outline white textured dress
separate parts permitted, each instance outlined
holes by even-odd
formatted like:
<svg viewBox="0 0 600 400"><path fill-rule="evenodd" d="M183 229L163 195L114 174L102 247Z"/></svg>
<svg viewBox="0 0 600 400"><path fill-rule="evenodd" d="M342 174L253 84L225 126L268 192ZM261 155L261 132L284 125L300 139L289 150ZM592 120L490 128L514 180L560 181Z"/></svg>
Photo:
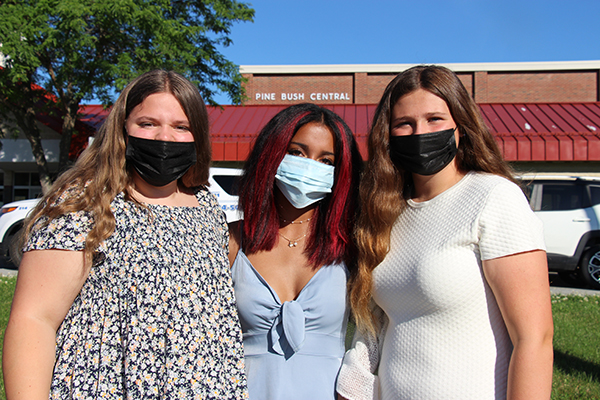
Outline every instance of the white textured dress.
<svg viewBox="0 0 600 400"><path fill-rule="evenodd" d="M347 352L338 380L337 392L350 399L477 399L502 399L506 397L507 374L512 345L494 296L483 275L481 261L544 248L542 224L529 207L527 200L518 186L501 177L489 174L470 172L457 184L429 201L419 203L408 200L408 206L395 223L391 233L390 251L384 260L373 272L373 299L383 311L384 326L378 340L367 340L357 335L354 348Z"/></svg>

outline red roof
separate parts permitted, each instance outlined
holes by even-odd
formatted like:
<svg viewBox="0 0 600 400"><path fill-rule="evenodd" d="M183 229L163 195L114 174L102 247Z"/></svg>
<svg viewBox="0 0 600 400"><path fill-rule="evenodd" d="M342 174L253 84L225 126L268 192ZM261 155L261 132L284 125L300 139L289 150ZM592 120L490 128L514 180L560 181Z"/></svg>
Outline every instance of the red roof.
<svg viewBox="0 0 600 400"><path fill-rule="evenodd" d="M479 104L487 124L493 133L504 154L505 159L512 161L596 161L600 160L600 103L542 103L510 104Z"/></svg>
<svg viewBox="0 0 600 400"><path fill-rule="evenodd" d="M515 104L479 104L486 123L494 135L507 161L600 161L600 102L594 103L537 103ZM252 140L271 117L286 106L274 106L256 105L254 106L222 106L223 109L211 107L209 111L213 149L213 159L219 161L240 161L245 160L251 148ZM325 106L340 115L354 132L362 154L366 158L366 142L368 130L376 105L327 105Z"/></svg>
<svg viewBox="0 0 600 400"><path fill-rule="evenodd" d="M103 123L110 111L110 108L106 109L101 105L82 105L80 108L81 115L80 120L84 123L90 125L97 131Z"/></svg>

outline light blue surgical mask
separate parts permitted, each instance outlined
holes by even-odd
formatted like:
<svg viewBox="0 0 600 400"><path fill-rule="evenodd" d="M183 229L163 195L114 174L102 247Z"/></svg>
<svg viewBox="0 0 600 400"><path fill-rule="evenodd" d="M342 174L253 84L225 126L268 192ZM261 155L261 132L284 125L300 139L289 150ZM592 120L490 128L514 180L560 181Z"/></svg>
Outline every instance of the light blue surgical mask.
<svg viewBox="0 0 600 400"><path fill-rule="evenodd" d="M298 209L304 208L314 203L323 199L331 191L334 181L334 167L305 157L294 156L287 154L282 161L277 170L275 177L275 181L277 186L292 205Z"/></svg>

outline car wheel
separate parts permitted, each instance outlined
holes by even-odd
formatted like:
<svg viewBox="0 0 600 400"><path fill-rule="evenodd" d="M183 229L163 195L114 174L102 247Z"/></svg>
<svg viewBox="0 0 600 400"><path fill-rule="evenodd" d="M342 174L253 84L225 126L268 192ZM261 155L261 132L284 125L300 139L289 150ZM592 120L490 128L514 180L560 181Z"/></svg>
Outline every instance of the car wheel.
<svg viewBox="0 0 600 400"><path fill-rule="evenodd" d="M582 258L580 265L580 276L584 284L588 286L593 289L600 290L600 246L594 246L587 251Z"/></svg>
<svg viewBox="0 0 600 400"><path fill-rule="evenodd" d="M14 234L9 238L8 247L8 255L12 263L18 268L20 264L22 256L21 245L21 238L23 231L22 227Z"/></svg>

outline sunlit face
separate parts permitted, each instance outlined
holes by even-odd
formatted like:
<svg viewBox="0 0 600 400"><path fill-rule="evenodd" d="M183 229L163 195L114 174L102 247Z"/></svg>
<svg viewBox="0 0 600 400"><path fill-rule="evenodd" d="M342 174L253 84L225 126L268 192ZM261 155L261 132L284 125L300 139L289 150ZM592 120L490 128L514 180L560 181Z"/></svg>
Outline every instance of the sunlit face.
<svg viewBox="0 0 600 400"><path fill-rule="evenodd" d="M393 107L390 129L391 136L415 135L441 131L456 128L457 126L446 103L443 99L424 89L418 89L401 97ZM458 144L458 130L455 130L456 141Z"/></svg>
<svg viewBox="0 0 600 400"><path fill-rule="evenodd" d="M323 125L315 122L311 122L301 127L293 137L288 147L287 153L296 156L309 158L327 165L335 165L335 147L334 136L330 129Z"/></svg>
<svg viewBox="0 0 600 400"><path fill-rule="evenodd" d="M171 93L156 93L149 96L140 104L133 109L126 121L125 127L128 135L144 139L179 142L193 142L194 138L190 129L190 124L185 113L177 99Z"/></svg>

